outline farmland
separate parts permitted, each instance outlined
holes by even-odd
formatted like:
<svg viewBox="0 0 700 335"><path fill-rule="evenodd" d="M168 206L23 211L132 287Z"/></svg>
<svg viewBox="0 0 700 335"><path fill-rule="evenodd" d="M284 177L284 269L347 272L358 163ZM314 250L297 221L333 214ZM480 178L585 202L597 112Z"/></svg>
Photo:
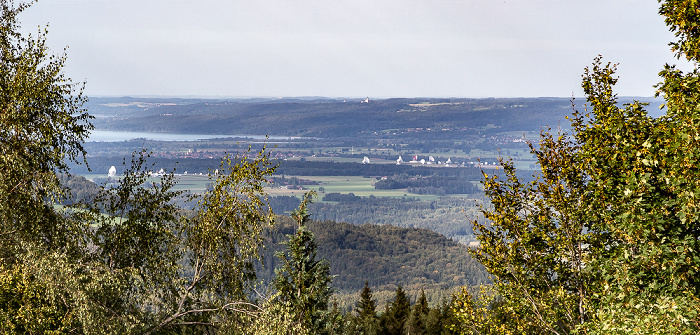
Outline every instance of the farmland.
<svg viewBox="0 0 700 335"><path fill-rule="evenodd" d="M274 179L265 189L276 213L286 213L298 205L299 197L308 190L315 189L319 195L312 209L314 218L357 223L377 223L408 227L425 227L462 242L472 242L471 220L481 220L477 210L485 201L479 185L483 173L498 173L498 158L511 159L523 178L529 178L538 168L526 142L537 143L541 130L553 127L559 131L566 131L568 123L565 117L572 111L569 99L549 98L503 99L398 99L376 100L361 104L329 99L269 99L237 100L98 98L90 101L90 111L98 116L95 125L103 134L125 135L122 131L138 132L137 138L106 142L93 141L86 143L91 171L82 166L73 166L74 172L96 180L104 178L110 166L116 166L120 174L132 153L146 149L151 152L149 160L153 170L175 171L180 177L176 189L197 193L205 191L209 182L206 174L218 170L220 158L227 154L253 155L264 147L277 168ZM159 134L152 140L148 134ZM191 134L204 134L201 139ZM399 156L404 161L397 166Z"/></svg>

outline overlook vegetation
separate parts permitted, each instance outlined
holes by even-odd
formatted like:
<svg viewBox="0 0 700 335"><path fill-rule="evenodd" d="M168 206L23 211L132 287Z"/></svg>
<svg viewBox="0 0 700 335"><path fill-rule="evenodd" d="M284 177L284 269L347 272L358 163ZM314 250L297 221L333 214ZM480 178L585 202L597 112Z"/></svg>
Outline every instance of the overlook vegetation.
<svg viewBox="0 0 700 335"><path fill-rule="evenodd" d="M217 157L210 182L198 193L178 189L173 167L152 178L153 160L145 150L135 152L120 177L100 186L70 174L72 166L88 164L85 140L95 125L188 132L242 122L228 131L326 137L343 144L380 145L389 152L419 150L425 143L415 139L432 135L453 145L451 155L472 154L498 142L483 140L497 129L510 130L527 115L553 116L562 99L534 99L520 105L509 99L439 99L435 100L393 99L366 104L329 100L303 104L298 101L224 101L210 104L192 100L176 105L125 105L134 112L122 115L118 126L114 114L96 121L88 112L81 87L62 74L66 56L52 56L46 47L45 34L22 36L17 18L30 4L0 0L0 309L0 329L3 333L156 334L593 334L694 334L700 332L700 229L699 123L700 99L700 7L694 1L660 0L660 13L678 40L669 44L676 55L697 66L688 74L667 63L661 71L657 94L665 100L665 116L650 117L643 102L622 103L614 93L616 65L597 57L584 73L585 110L574 109L570 128L544 128L538 142L525 144L540 169L530 178L511 159L502 158L497 168L430 168L329 163L277 165L266 145ZM456 192L476 192L471 183L479 172L487 201L481 205L482 219L473 219L470 227L479 243L471 249L430 230L383 225L339 223L323 218L324 213L355 214L359 223L380 206L407 209L411 197L381 199L330 192L312 206L314 191L303 192L302 198L269 198L264 185L285 179L274 173L304 170L308 166L325 166L331 175L349 169L358 176L375 178L381 188L401 187ZM431 212L449 211L464 199L438 198L417 211L390 215L399 219ZM289 217L277 217L272 206L292 208ZM386 141L391 137L408 139L403 144ZM455 295L448 290L458 284L464 288ZM471 134L455 141L450 139L457 133ZM175 114L181 122L162 121ZM434 217L441 222L455 212ZM470 122L455 123L456 114ZM508 117L497 124L488 118ZM352 122L360 115L367 123ZM451 230L438 224L433 230Z"/></svg>
<svg viewBox="0 0 700 335"><path fill-rule="evenodd" d="M670 0L661 2L660 13L679 40L670 44L677 57L686 59L696 66L688 74L667 63L659 74L663 81L657 85L657 94L665 99L666 115L654 119L647 114L645 104L636 102L619 107L614 92L616 64L604 63L600 55L585 72L582 85L587 97L587 110L573 112L571 133L544 132L538 149L532 148L542 169L534 181L520 181L511 162L503 161L505 175L488 175L483 183L493 206L483 209L489 224L474 223L480 246L473 253L492 276L494 283L477 296L464 292L454 305L457 317L470 333L495 334L547 333L556 334L587 333L596 334L694 334L700 332L700 283L697 279L700 262L697 252L700 240L697 193L700 188L697 164L700 137L698 133L699 77L697 66L700 53L700 8L696 2Z"/></svg>

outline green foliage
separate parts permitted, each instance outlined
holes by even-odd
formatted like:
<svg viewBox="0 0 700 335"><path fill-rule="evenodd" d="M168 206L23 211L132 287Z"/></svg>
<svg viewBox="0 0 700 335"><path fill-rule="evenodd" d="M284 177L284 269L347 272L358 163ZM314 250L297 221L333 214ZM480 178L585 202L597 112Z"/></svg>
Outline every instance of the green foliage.
<svg viewBox="0 0 700 335"><path fill-rule="evenodd" d="M407 323L411 310L410 300L403 289L401 285L399 285L396 290L395 297L393 301L387 305L385 310L380 319L382 329L382 333L392 335L402 335L407 329Z"/></svg>
<svg viewBox="0 0 700 335"><path fill-rule="evenodd" d="M325 261L316 259L317 253L317 246L313 234L307 229L306 225L309 220L309 215L307 211L307 205L316 192L311 191L306 193L302 202L298 209L292 212L291 216L298 224L296 234L288 236L289 240L286 244L288 248L287 254L277 254L283 264L276 271L277 275L274 285L280 294L280 300L290 304L296 316L298 322L305 325L315 333L321 333L326 330L328 303L332 293L330 269L329 264Z"/></svg>
<svg viewBox="0 0 700 335"><path fill-rule="evenodd" d="M589 253L595 250L597 234L592 233L587 215L582 215L581 206L587 202L587 195L584 191L586 183L576 148L565 133L555 138L548 133L543 133L539 149L531 148L537 157L543 173L531 182L521 183L511 162L502 160L503 175L485 175L484 187L487 197L491 198L492 208L482 210L489 223L485 224L474 221L475 231L481 243L473 253L474 257L481 262L492 276L495 292L503 298L502 311L510 321L503 330L515 333L522 331L564 334L569 333L588 319L587 300L592 276L585 266ZM461 301L462 307L481 314L477 302ZM484 318L473 318L473 328ZM468 295L463 294L462 299L472 300Z"/></svg>
<svg viewBox="0 0 700 335"><path fill-rule="evenodd" d="M270 335L297 335L314 334L303 324L298 322L295 311L290 302L279 301L278 293L267 298L259 305L243 313L239 313L233 318L224 321L220 326L217 333L222 335L231 334Z"/></svg>
<svg viewBox="0 0 700 335"><path fill-rule="evenodd" d="M685 0L670 0L662 1L660 0L661 6L659 13L664 16L666 23L679 39L680 41L669 43L678 58L683 56L690 61L698 60L700 55L700 29L698 25L700 21L699 6L697 2Z"/></svg>
<svg viewBox="0 0 700 335"><path fill-rule="evenodd" d="M87 246L88 223L71 220L53 207L51 200L60 196L62 192L56 172L66 172L68 161L78 162L85 153L82 143L92 127L89 122L91 118L82 106L85 101L80 85L73 83L62 72L66 56L51 56L46 46L45 32L26 37L19 34L17 16L30 5L23 3L15 5L13 1L1 0L0 5L0 105L0 272L1 326L4 333L65 331L74 327L76 320L83 317L72 310L72 298L62 286L70 286L69 282L52 281L66 272L58 269L54 258L81 259Z"/></svg>
<svg viewBox="0 0 700 335"><path fill-rule="evenodd" d="M417 302L413 306L408 320L405 326L407 328L407 332L410 334L422 335L427 333L427 318L430 311L425 293L422 289L421 294Z"/></svg>
<svg viewBox="0 0 700 335"><path fill-rule="evenodd" d="M54 300L53 296L47 294L46 287L34 280L18 265L12 269L0 268L0 330L4 334L31 333L57 333L67 332L71 325L71 317L67 312L66 306L59 301Z"/></svg>
<svg viewBox="0 0 700 335"><path fill-rule="evenodd" d="M438 195L478 193L480 190L467 179L458 177L431 176L427 177L410 177L405 174L400 175L394 175L376 182L375 189L398 189L407 188L408 193L423 194L434 194Z"/></svg>
<svg viewBox="0 0 700 335"><path fill-rule="evenodd" d="M71 205L79 203L90 203L100 193L100 187L91 181L82 176L61 173L57 175L59 176L61 187L65 188L65 197L59 200L62 205Z"/></svg>
<svg viewBox="0 0 700 335"><path fill-rule="evenodd" d="M600 322L590 328L602 332L635 333L653 333L661 327L676 333L694 333L700 329L700 318L698 314L700 282L696 280L700 262L696 255L700 234L695 226L698 221L697 196L699 188L697 170L698 140L697 129L699 96L697 92L699 75L697 68L686 74L667 64L661 74L663 82L658 85L657 94L664 96L667 115L657 119L649 118L640 103L632 104L619 109L615 107L616 98L612 91L614 67L596 68L584 77L584 84L596 119L587 123L575 121L593 182L589 186L597 201L590 204L600 214L600 230L610 234L609 253L600 259L602 293L600 294L601 308L598 314ZM663 1L660 12L681 40L671 44L679 57L683 55L690 60L697 59L697 23L693 21L696 4L685 1Z"/></svg>
<svg viewBox="0 0 700 335"><path fill-rule="evenodd" d="M339 222L311 220L306 226L314 234L318 247L318 257L328 260L333 277L333 287L342 308L348 310L354 308L358 292L362 289L366 280L373 289L373 296L378 302L378 307L383 308L385 302L393 299L397 283L404 283L404 288L412 297L420 294L423 288L430 303L437 303L444 297L448 297L452 290L465 285L470 286L488 282L487 274L479 263L468 254L468 247L429 230L423 229L394 227L387 225L358 225ZM266 282L271 282L275 276L271 270L281 266L280 260L273 256L275 252L283 251L285 246L278 243L285 241L285 235L295 233L297 224L287 217L279 217L264 250L264 268L258 267L258 278Z"/></svg>
<svg viewBox="0 0 700 335"><path fill-rule="evenodd" d="M582 78L590 112L574 112L572 136L543 134L540 149L535 151L543 173L532 183L524 184L516 177L511 164L504 164L506 179L486 178L485 188L494 208L484 211L491 225L475 225L482 245L475 254L494 277L493 294L476 298L464 293L453 306L466 333L569 333L612 334L697 333L700 329L700 284L698 280L700 235L697 225L700 218L697 196L700 192L700 176L697 169L700 144L700 136L697 131L700 81L698 69L685 73L668 64L660 74L664 80L656 87L666 101L667 115L656 119L649 117L642 103L636 102L619 106L613 87L617 81L614 65L606 64L598 57ZM698 54L697 4L691 1L661 1L661 13L680 40L670 45L677 54L695 62Z"/></svg>
<svg viewBox="0 0 700 335"><path fill-rule="evenodd" d="M275 218L266 201L263 185L265 178L274 172L274 168L269 161L269 154L261 152L256 159L250 160L245 155L238 155L234 158L224 157L212 189L203 196L194 210L198 213L194 218L187 220L184 228L187 238L185 243L192 252L190 263L194 272L192 283L215 289L217 294L231 297L242 298L246 286L254 279L253 260L257 258L259 250L263 242L262 231L273 224Z"/></svg>
<svg viewBox="0 0 700 335"><path fill-rule="evenodd" d="M426 330L427 334L454 334L455 332L448 328L457 321L453 320L454 314L449 303L447 300L443 300L441 304L437 305L435 308L431 308L426 318Z"/></svg>
<svg viewBox="0 0 700 335"><path fill-rule="evenodd" d="M465 222L464 218L465 214L476 216L478 208L473 199L446 197L442 197L432 201L420 201L410 198L402 199L375 197L356 197L355 201L334 203L322 203L314 204L311 208L315 218L319 220L328 220L358 224L371 223L381 225L390 225L398 227L426 228L451 238L458 237L473 239L471 222ZM477 201L481 201L482 195L478 195Z"/></svg>
<svg viewBox="0 0 700 335"><path fill-rule="evenodd" d="M596 201L590 201L588 211L597 214L597 229L607 235L606 252L601 254L592 265L601 269L600 293L595 296L600 305L597 315L599 321L584 329L605 333L653 333L662 328L675 333L696 333L700 328L700 318L697 311L700 307L700 283L695 279L700 265L696 252L700 246L700 234L695 226L698 221L698 215L696 195L699 188L697 170L697 115L698 96L692 88L698 80L697 70L685 75L667 68L660 74L666 78L659 86L659 94L663 94L666 101L667 115L657 119L648 118L641 104L632 104L619 109L615 107L616 99L612 92L614 66L596 69L585 77L584 84L596 118L585 123L580 116L575 122L591 181L587 189Z"/></svg>
<svg viewBox="0 0 700 335"><path fill-rule="evenodd" d="M41 247L54 250L64 248L67 235L82 228L60 219L44 200L60 193L55 171L65 171L67 161L75 161L85 153L82 143L92 126L88 123L91 118L82 106L85 101L80 88L73 97L77 85L61 73L66 57L49 55L45 43L45 33L40 32L37 36L24 37L17 32L20 27L15 17L27 8L28 4L14 5L12 1L2 0L0 4L0 92L0 242L4 247L0 252L0 258L6 263L14 263L18 254L25 252L27 248Z"/></svg>
<svg viewBox="0 0 700 335"><path fill-rule="evenodd" d="M352 319L351 329L350 333L367 335L374 334L379 334L380 330L380 324L376 309L376 302L372 297L372 292L367 281L360 294L360 299L357 303L354 311L356 314Z"/></svg>
<svg viewBox="0 0 700 335"><path fill-rule="evenodd" d="M365 285L360 294L360 299L357 304L355 311L360 319L374 319L377 317L376 306L376 301L372 299L372 293L367 281L366 280Z"/></svg>
<svg viewBox="0 0 700 335"><path fill-rule="evenodd" d="M0 330L5 333L29 332L50 333L158 333L211 331L223 325L230 326L250 315L267 326L274 325L300 331L304 328L290 323L285 305L266 304L259 307L246 299L255 277L253 262L259 257L263 230L270 227L275 217L265 199L262 184L274 169L264 148L253 158L248 151L234 158L225 157L210 191L202 196L192 216L186 216L173 202L182 193L173 190L176 180L172 172L153 179L145 162L148 156L143 152L135 156L116 185L90 191L89 202L65 207L55 205L69 196L61 186L63 179L57 174L67 172L67 163L84 155L83 141L91 128L91 118L81 106L85 100L80 92L73 96L76 86L61 73L65 57L48 56L43 32L35 38L20 36L16 16L29 5L14 6L12 1L0 0L0 50L2 54L0 65L0 265Z"/></svg>
<svg viewBox="0 0 700 335"><path fill-rule="evenodd" d="M538 330L531 324L520 322L517 318L520 316L514 314L513 310L518 309L502 299L493 291L493 287L487 286L480 286L480 292L476 295L464 289L456 295L450 307L454 315L452 322L447 325L454 332L460 334L512 334L535 333L548 333L550 332Z"/></svg>
<svg viewBox="0 0 700 335"><path fill-rule="evenodd" d="M160 274L163 281L148 302L156 312L156 325L151 331L186 328L196 324L199 328L214 327L223 322L233 322L239 313L247 313L256 307L248 302L246 296L255 279L254 263L259 257L263 241L262 232L273 224L274 216L265 200L262 184L275 168L269 164L269 154L261 152L253 160L241 154L233 158L227 156L222 162L211 189L201 197L192 217L179 217L174 231L179 233L179 244L169 245L160 253L165 260L168 252L181 253L173 273L179 276L169 280L166 266L161 266L164 272ZM169 177L162 179L159 187L169 187ZM170 203L166 200L162 205Z"/></svg>
<svg viewBox="0 0 700 335"><path fill-rule="evenodd" d="M73 236L73 247L82 249L82 253L70 259L61 254L36 251L22 257L25 261L23 270L30 275L36 287L45 288L48 297L60 301L75 328L85 333L120 333L129 332L160 333L166 331L193 329L205 330L240 321L239 314L265 315L265 310L247 301L247 291L255 278L252 262L258 258L262 239L261 232L272 224L273 214L265 207L259 185L272 168L266 163L266 155L261 153L256 159L248 160L238 156L236 165L226 167L224 162L220 171L230 173L217 177L212 191L204 196L194 217L184 217L171 200L179 193L170 189L176 182L172 174L165 175L152 187L144 187L149 174L144 165L146 156L142 154L132 160L132 165L114 188L104 188L90 205L82 205L66 213L65 220L87 224L91 228L82 235ZM217 193L220 200L215 206L214 215L207 211ZM216 216L221 208L227 209L224 215ZM206 222L213 216L217 222Z"/></svg>
<svg viewBox="0 0 700 335"><path fill-rule="evenodd" d="M348 325L347 319L340 307L336 298L333 298L330 309L327 314L326 323L324 331L330 334L344 334Z"/></svg>
<svg viewBox="0 0 700 335"><path fill-rule="evenodd" d="M181 192L171 191L176 182L173 175L169 174L162 177L157 187L145 188L148 177L145 165L146 154L142 152L133 158L130 165L115 188L103 188L90 207L92 217L92 226L94 230L90 242L94 248L93 255L99 261L104 263L107 268L118 271L128 269L136 271L143 279L136 281L146 285L139 294L149 294L155 289L175 280L178 274L178 262L183 256L178 245L181 238L181 229L179 225L178 208L172 204L172 200Z"/></svg>

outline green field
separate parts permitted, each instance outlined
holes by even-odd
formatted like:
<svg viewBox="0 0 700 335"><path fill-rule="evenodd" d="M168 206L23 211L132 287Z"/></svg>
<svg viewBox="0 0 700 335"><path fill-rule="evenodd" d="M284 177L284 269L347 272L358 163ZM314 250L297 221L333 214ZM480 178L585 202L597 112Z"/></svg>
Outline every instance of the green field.
<svg viewBox="0 0 700 335"><path fill-rule="evenodd" d="M207 175L177 175L178 182L174 189L177 190L188 190L194 193L203 193L207 189L207 185L212 182Z"/></svg>
<svg viewBox="0 0 700 335"><path fill-rule="evenodd" d="M105 173L101 174L80 174L84 177L89 180L94 181L95 178L106 178L107 176L107 174Z"/></svg>
<svg viewBox="0 0 700 335"><path fill-rule="evenodd" d="M299 178L312 180L320 182L320 185L309 185L304 187L316 190L319 195L319 200L323 197L323 193L318 191L320 187L324 187L324 193L341 193L343 194L352 193L357 196L368 196L373 195L377 197L392 197L396 198L407 197L411 197L422 200L431 201L440 197L436 195L422 195L409 193L404 189L382 190L374 189L374 183L377 179L357 176L295 176ZM266 187L265 190L269 195L287 195L300 196L306 192L305 190L292 190ZM469 195L461 195L451 194L455 197L463 196L467 197Z"/></svg>
<svg viewBox="0 0 700 335"><path fill-rule="evenodd" d="M304 188L316 190L321 199L324 193L352 193L358 196L368 196L373 195L377 197L413 197L422 200L430 201L439 197L435 195L422 195L407 193L406 189L384 190L376 190L373 186L377 179L357 176L286 176L289 177L297 177L303 179L318 181L321 185L308 185ZM196 193L202 193L207 189L207 185L212 182L207 175L191 175L177 175L178 182L174 189L177 190L186 190ZM284 189L269 187L264 187L267 194L272 196L283 195L290 195L301 197L307 190L300 190ZM99 178L104 178L105 174L89 174L83 176L88 179ZM324 187L324 192L319 192L319 187ZM157 177L152 180L157 181Z"/></svg>
<svg viewBox="0 0 700 335"><path fill-rule="evenodd" d="M371 195L378 197L395 197L393 198L412 197L420 200L431 201L440 197L436 195L421 195L412 193L408 193L406 189L378 190L374 188L374 184L378 179L359 176L295 176L287 175L288 178L295 177L319 182L319 185L304 185L305 189L310 190L315 190L319 195L319 202L324 193L340 193L345 194L352 193L357 196L367 197ZM199 175L190 174L186 175L176 175L178 181L173 190L183 190L190 191L194 193L203 193L212 181L207 175ZM285 195L290 195L301 197L307 190L282 189L277 187L265 187L264 189L267 194L272 196ZM92 180L96 178L105 178L106 174L84 174L83 177ZM470 195L449 194L453 197L469 197ZM159 181L159 177L154 177L149 180L155 183ZM323 193L318 189L322 187Z"/></svg>

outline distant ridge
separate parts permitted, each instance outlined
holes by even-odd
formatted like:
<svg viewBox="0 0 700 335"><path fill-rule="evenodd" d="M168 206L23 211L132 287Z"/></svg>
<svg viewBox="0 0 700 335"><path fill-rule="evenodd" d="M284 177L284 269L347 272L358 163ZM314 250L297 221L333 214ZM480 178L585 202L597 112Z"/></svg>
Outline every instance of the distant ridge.
<svg viewBox="0 0 700 335"><path fill-rule="evenodd" d="M107 99L92 100L89 107L95 113L103 116L95 121L96 128L100 129L189 133L232 133L327 137L366 137L391 129L446 129L469 132L477 128L492 125L502 130L513 129L522 130L524 126L537 131L543 123L555 124L571 112L570 100L566 98L490 99L396 99L372 100L368 103L360 103L360 100L315 99L305 100L296 98L276 100L177 100L175 105L163 104L167 99L139 100L141 104L126 105L108 104ZM124 104L126 97L114 100Z"/></svg>

